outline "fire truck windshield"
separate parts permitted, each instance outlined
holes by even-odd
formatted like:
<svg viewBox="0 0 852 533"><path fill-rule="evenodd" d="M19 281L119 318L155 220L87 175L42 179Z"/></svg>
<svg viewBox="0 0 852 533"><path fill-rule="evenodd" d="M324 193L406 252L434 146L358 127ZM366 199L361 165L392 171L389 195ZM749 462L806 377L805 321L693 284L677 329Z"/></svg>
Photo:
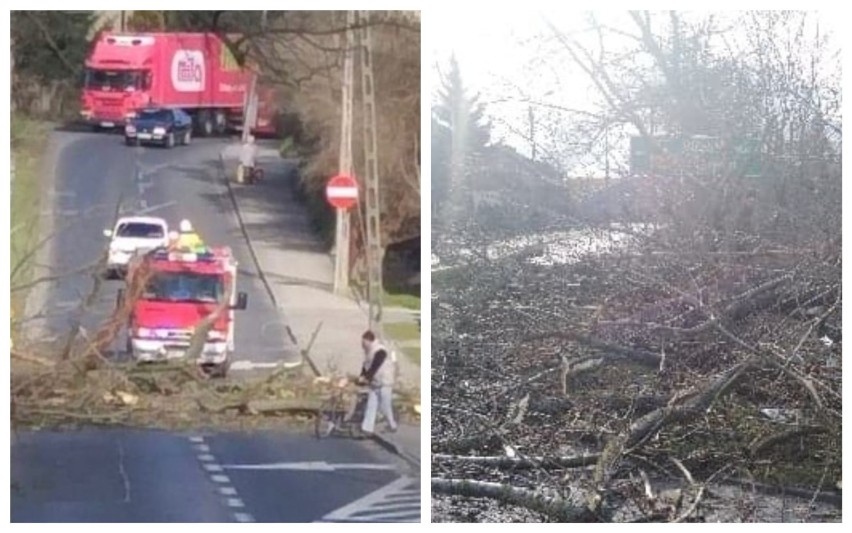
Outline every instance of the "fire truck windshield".
<svg viewBox="0 0 852 533"><path fill-rule="evenodd" d="M187 272L157 272L150 278L142 299L177 302L191 302L218 303L224 294L224 286L222 278L216 275Z"/></svg>
<svg viewBox="0 0 852 533"><path fill-rule="evenodd" d="M139 70L120 70L86 69L85 86L87 89L116 91L133 90L145 90L150 88L150 72Z"/></svg>

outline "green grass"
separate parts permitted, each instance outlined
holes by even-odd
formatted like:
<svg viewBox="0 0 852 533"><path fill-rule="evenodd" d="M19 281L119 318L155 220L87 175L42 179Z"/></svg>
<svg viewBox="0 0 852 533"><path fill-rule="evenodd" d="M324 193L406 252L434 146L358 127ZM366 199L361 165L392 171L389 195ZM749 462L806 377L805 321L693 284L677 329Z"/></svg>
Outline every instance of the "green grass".
<svg viewBox="0 0 852 533"><path fill-rule="evenodd" d="M400 307L413 310L420 311L421 307L421 297L402 293L391 293L385 292L383 299L383 307Z"/></svg>
<svg viewBox="0 0 852 533"><path fill-rule="evenodd" d="M39 167L45 148L50 127L48 123L29 119L16 115L12 115L11 124L11 143L13 159L15 164L15 177L11 184L11 215L10 262L12 273L10 280L12 288L26 283L31 280L34 258L30 256L40 239L39 215L42 197L43 182ZM26 300L26 291L17 291L12 294L12 308L15 316L20 317Z"/></svg>
<svg viewBox="0 0 852 533"><path fill-rule="evenodd" d="M416 323L408 322L396 322L394 323L388 323L383 326L384 334L388 337L396 342L401 344L405 343L407 345L399 347L408 359L419 366L420 364L420 329ZM417 341L417 346L409 345L410 341Z"/></svg>
<svg viewBox="0 0 852 533"><path fill-rule="evenodd" d="M401 341L420 340L420 330L417 323L399 322L397 323L388 323L383 326L385 334L397 341Z"/></svg>
<svg viewBox="0 0 852 533"><path fill-rule="evenodd" d="M420 366L420 347L415 347L403 347L402 350L407 357L413 362L419 366Z"/></svg>

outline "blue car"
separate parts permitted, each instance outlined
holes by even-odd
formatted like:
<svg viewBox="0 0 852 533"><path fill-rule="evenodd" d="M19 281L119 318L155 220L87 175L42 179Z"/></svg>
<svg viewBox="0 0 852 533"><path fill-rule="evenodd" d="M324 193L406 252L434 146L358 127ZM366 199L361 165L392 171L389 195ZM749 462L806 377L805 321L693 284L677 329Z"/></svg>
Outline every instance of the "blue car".
<svg viewBox="0 0 852 533"><path fill-rule="evenodd" d="M135 117L128 122L125 127L125 141L128 146L136 146L140 144L159 144L170 149L177 144L189 145L191 139L192 119L190 115L180 109L164 108L146 108L138 111Z"/></svg>

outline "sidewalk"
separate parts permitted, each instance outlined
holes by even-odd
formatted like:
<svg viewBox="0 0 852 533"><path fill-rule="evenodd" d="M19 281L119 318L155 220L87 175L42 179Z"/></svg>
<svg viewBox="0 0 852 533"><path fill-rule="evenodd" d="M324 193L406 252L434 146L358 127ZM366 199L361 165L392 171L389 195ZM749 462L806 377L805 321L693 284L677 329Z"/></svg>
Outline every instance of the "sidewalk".
<svg viewBox="0 0 852 533"><path fill-rule="evenodd" d="M276 150L259 145L258 164L265 169L265 181L251 186L240 185L228 180L229 189L234 198L243 227L262 274L263 280L286 319L300 349L305 351L316 333L308 355L312 366L322 374L358 374L363 357L360 345L360 335L368 328L368 314L355 301L333 294L333 259L313 231L307 212L294 198L291 180L296 179L297 170L293 164L281 159ZM419 463L420 427L403 427L395 434L383 435L390 440L385 446L403 447L408 455L415 455ZM400 364L400 389L420 390L420 368L406 358L397 346L389 346L397 351ZM235 176L239 145L228 145L221 154L226 176Z"/></svg>

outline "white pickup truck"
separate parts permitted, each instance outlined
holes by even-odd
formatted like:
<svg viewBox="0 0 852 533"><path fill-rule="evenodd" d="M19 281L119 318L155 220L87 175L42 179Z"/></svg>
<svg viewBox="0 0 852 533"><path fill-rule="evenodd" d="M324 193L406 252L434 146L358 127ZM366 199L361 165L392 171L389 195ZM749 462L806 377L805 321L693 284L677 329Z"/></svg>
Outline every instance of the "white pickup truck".
<svg viewBox="0 0 852 533"><path fill-rule="evenodd" d="M157 248L167 246L169 242L169 231L167 222L161 218L155 217L133 216L120 218L117 222L114 229L104 229L104 236L111 239L109 249L106 272L107 277L113 279L123 276L132 257L137 254L143 254Z"/></svg>

